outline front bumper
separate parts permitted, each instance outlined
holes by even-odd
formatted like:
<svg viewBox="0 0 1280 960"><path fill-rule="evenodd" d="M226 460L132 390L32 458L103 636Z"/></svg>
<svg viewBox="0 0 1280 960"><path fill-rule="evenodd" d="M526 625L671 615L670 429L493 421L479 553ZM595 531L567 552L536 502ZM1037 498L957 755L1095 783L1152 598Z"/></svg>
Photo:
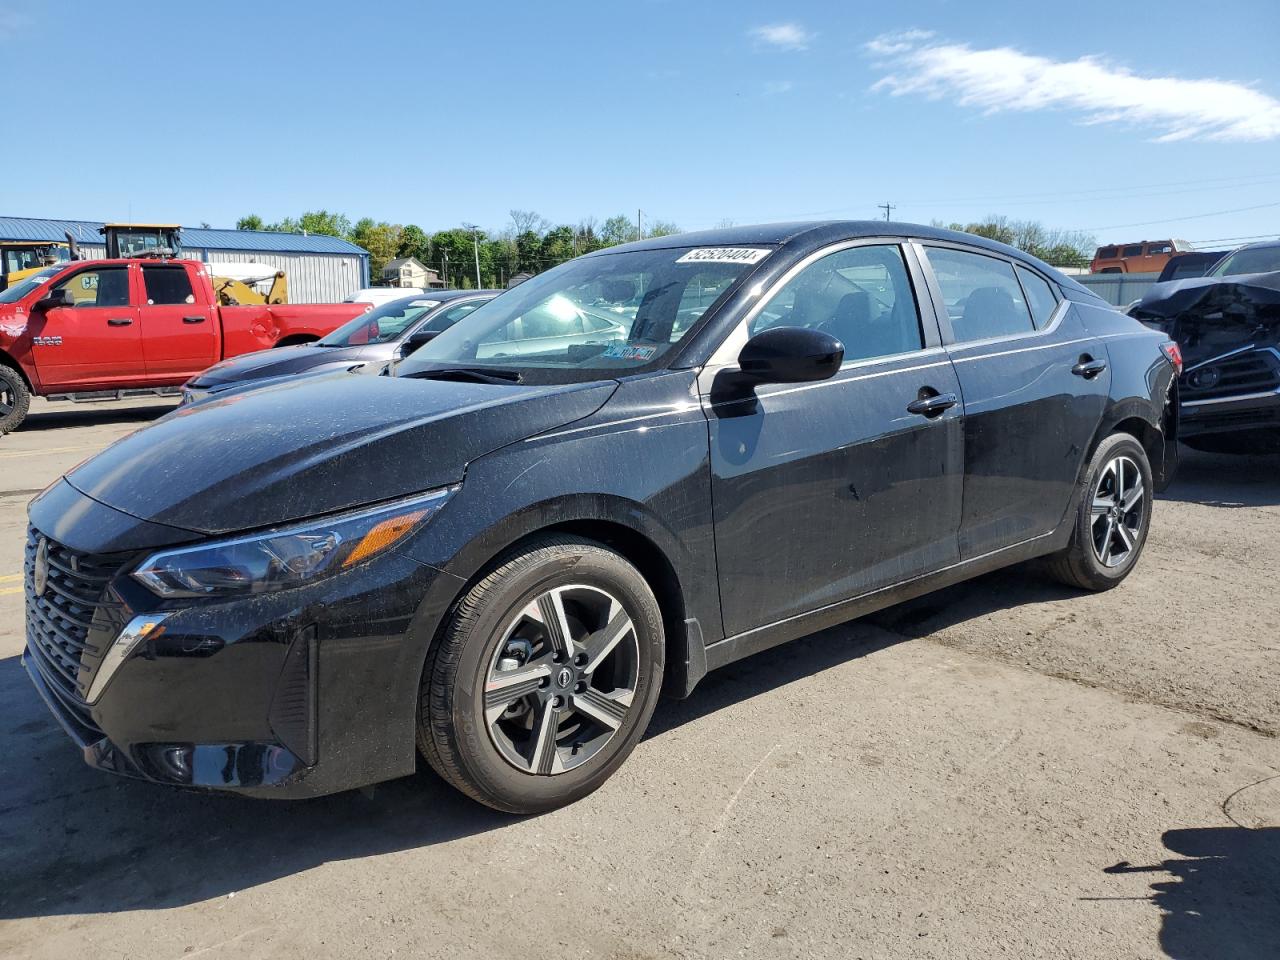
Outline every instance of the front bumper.
<svg viewBox="0 0 1280 960"><path fill-rule="evenodd" d="M1185 438L1203 435L1258 430L1280 430L1280 391L1269 391L1210 400L1183 401L1180 406L1180 436Z"/></svg>
<svg viewBox="0 0 1280 960"><path fill-rule="evenodd" d="M91 767L164 784L284 798L322 795L412 773L416 764L415 731L420 676L429 641L459 582L403 554L391 554L305 587L228 602L181 605L161 603L127 575L144 553L123 564L102 590L83 653L69 658L52 645L48 604L35 595L30 550L27 574L27 647L22 660L35 688ZM167 610L163 627L142 641L91 705L84 698L103 655L130 617ZM38 529L40 511L33 505L32 518Z"/></svg>

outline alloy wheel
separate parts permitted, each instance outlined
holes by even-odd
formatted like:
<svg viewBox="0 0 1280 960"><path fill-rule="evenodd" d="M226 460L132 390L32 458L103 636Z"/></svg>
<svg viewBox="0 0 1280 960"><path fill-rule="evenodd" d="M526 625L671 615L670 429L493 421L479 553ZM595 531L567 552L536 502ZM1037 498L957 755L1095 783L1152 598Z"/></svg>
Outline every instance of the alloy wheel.
<svg viewBox="0 0 1280 960"><path fill-rule="evenodd" d="M522 771L538 775L557 775L585 763L610 741L622 725L632 705L639 676L639 645L635 626L618 598L598 587L580 584L551 588L527 603L506 627L490 661L485 682L483 709L490 738L506 761Z"/></svg>
<svg viewBox="0 0 1280 960"><path fill-rule="evenodd" d="M1145 493L1142 473L1135 461L1126 456L1118 456L1107 463L1099 473L1092 491L1091 526L1094 554L1104 566L1110 568L1121 566L1135 553L1145 521Z"/></svg>

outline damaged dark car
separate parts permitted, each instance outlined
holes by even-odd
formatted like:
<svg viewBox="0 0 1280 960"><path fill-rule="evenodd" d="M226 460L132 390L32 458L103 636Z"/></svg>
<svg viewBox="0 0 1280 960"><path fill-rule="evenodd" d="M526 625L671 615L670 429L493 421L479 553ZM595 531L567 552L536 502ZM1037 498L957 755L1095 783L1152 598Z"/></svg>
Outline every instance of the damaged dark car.
<svg viewBox="0 0 1280 960"><path fill-rule="evenodd" d="M1223 453L1255 453L1280 452L1280 240L1243 246L1225 257L1205 277L1157 284L1129 311L1131 316L1178 342L1185 366L1180 381L1180 439L1195 449Z"/></svg>

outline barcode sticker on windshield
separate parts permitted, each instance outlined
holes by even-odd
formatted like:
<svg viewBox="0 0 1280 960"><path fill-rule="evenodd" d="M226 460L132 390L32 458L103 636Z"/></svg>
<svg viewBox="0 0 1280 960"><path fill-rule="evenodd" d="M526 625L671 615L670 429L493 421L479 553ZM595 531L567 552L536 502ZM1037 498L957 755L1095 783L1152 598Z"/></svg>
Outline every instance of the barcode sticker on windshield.
<svg viewBox="0 0 1280 960"><path fill-rule="evenodd" d="M677 259L676 263L692 263L705 262L753 264L758 262L770 253L769 249L751 248L700 248L688 252Z"/></svg>

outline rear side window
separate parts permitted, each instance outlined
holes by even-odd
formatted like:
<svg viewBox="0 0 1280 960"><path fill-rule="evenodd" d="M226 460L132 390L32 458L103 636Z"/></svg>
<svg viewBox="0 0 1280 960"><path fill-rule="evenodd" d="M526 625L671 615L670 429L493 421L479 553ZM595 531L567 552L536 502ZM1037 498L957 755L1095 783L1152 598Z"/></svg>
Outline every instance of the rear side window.
<svg viewBox="0 0 1280 960"><path fill-rule="evenodd" d="M1096 257L1099 259L1110 259L1116 257L1117 253L1117 247L1104 247L1097 250Z"/></svg>
<svg viewBox="0 0 1280 960"><path fill-rule="evenodd" d="M1015 270L1021 281L1036 329L1045 329L1057 305L1057 299L1050 284L1039 275L1018 265Z"/></svg>
<svg viewBox="0 0 1280 960"><path fill-rule="evenodd" d="M1142 245L1132 245L1124 248L1122 255L1124 257L1135 257L1142 256L1143 252L1143 248Z"/></svg>
<svg viewBox="0 0 1280 960"><path fill-rule="evenodd" d="M1032 319L1011 263L985 255L944 248L928 248L927 255L938 281L956 339L963 342L1027 333L1033 329Z"/></svg>
<svg viewBox="0 0 1280 960"><path fill-rule="evenodd" d="M57 284L50 292L55 294L64 289L69 290L75 307L116 307L129 305L129 291L128 272L126 267L105 267L79 272Z"/></svg>
<svg viewBox="0 0 1280 960"><path fill-rule="evenodd" d="M185 268L178 266L144 265L142 269L147 300L148 304L157 305L190 304L195 302L193 290L188 273Z"/></svg>

